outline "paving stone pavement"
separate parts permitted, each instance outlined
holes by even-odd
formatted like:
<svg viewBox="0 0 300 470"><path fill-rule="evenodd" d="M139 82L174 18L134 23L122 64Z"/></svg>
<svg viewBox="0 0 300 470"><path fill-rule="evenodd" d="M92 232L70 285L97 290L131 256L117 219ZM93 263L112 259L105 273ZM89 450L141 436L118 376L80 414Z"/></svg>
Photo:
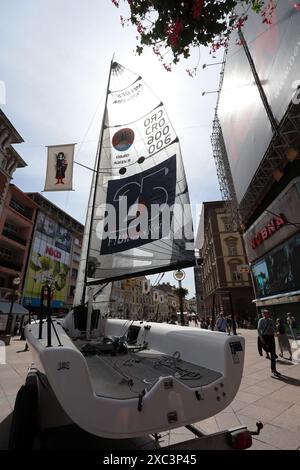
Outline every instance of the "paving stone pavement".
<svg viewBox="0 0 300 470"><path fill-rule="evenodd" d="M282 374L280 378L271 377L270 368L270 361L258 355L256 344L257 340L257 332L253 330L241 330L237 332L246 338L246 350L244 372L240 389L232 403L224 410L212 418L196 423L196 427L207 433L212 433L241 425L247 425L250 430L256 430L256 421L262 421L264 425L260 435L253 437L252 450L295 450L300 448L300 364L279 358L277 362L277 369ZM8 435L15 398L19 388L24 383L28 367L31 363L31 351L24 352L25 341L19 341L19 337L14 337L6 350L6 364L0 364L0 449L7 448ZM161 447L192 438L191 433L185 428L180 428L163 434L160 443ZM122 445L116 448L128 449L136 444L122 441ZM147 438L142 438L137 445L141 448L147 448ZM298 346L300 350L300 340Z"/></svg>

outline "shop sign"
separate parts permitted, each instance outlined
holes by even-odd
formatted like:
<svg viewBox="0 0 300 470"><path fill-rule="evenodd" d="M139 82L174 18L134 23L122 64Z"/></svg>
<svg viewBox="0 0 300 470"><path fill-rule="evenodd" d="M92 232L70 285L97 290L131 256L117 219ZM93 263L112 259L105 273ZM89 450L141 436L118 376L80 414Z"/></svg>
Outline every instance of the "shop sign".
<svg viewBox="0 0 300 470"><path fill-rule="evenodd" d="M279 215L275 217L253 237L251 241L251 245L253 249L257 248L262 243L276 232L283 226L287 223L287 222L283 214L279 214Z"/></svg>
<svg viewBox="0 0 300 470"><path fill-rule="evenodd" d="M299 231L299 225L298 225L300 210L300 177L298 176L291 181L285 188L264 211L261 215L244 234L245 247L248 260L251 265L254 261L266 256L264 255L291 237Z"/></svg>

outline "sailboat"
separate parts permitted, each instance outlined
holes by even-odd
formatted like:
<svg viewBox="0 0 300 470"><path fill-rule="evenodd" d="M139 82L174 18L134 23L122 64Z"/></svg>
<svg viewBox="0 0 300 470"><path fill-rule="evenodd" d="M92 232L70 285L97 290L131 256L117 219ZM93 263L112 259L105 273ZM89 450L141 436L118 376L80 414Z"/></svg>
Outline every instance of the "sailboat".
<svg viewBox="0 0 300 470"><path fill-rule="evenodd" d="M244 338L198 328L164 323L110 318L108 307L112 282L193 266L195 262L192 222L188 190L178 138L163 104L141 77L113 60L110 68L105 107L89 201L78 281L75 296L75 306L64 320L40 320L27 326L26 335L34 360L35 387L38 387L40 426L49 427L72 423L93 434L104 438L121 439L147 435L191 424L206 419L225 409L234 398L240 386L244 360Z"/></svg>

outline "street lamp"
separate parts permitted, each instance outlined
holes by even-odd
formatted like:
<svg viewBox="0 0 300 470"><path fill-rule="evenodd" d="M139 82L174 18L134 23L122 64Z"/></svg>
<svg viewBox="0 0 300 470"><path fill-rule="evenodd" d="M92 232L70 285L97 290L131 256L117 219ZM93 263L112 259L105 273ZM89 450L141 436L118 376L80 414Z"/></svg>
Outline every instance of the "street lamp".
<svg viewBox="0 0 300 470"><path fill-rule="evenodd" d="M185 277L185 272L181 270L176 270L178 271L174 272L174 277L178 282L179 301L180 305L180 318L181 324L183 327L185 323L184 321L183 304L182 285L182 281Z"/></svg>

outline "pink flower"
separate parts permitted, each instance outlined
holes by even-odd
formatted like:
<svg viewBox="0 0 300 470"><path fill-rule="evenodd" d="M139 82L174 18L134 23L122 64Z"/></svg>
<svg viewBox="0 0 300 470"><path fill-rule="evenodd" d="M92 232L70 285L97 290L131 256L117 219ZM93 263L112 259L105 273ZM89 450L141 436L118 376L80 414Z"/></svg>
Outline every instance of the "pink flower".
<svg viewBox="0 0 300 470"><path fill-rule="evenodd" d="M189 76L193 78L195 75L196 77L196 73L197 69L196 67L192 69L186 69L186 73L187 72Z"/></svg>
<svg viewBox="0 0 300 470"><path fill-rule="evenodd" d="M137 29L138 33L142 35L143 33L144 35L145 29L145 28L140 21L139 23L138 21L137 25Z"/></svg>
<svg viewBox="0 0 300 470"><path fill-rule="evenodd" d="M171 64L165 64L164 62L163 67L169 72L171 72L172 71L171 66Z"/></svg>

